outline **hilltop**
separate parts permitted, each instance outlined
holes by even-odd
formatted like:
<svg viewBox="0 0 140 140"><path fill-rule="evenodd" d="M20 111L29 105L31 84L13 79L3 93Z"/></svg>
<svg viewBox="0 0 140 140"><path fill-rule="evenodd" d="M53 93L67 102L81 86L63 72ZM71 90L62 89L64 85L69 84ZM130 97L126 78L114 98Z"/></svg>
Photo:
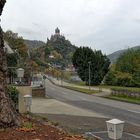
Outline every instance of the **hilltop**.
<svg viewBox="0 0 140 140"><path fill-rule="evenodd" d="M31 49L32 48L38 48L44 46L45 44L43 41L31 40L24 39L24 41L27 47Z"/></svg>
<svg viewBox="0 0 140 140"><path fill-rule="evenodd" d="M107 56L110 60L112 64L113 63L116 62L117 58L128 49L122 49L124 50L120 50L113 53ZM140 46L136 46L134 47L131 48L134 49L137 50L135 49L140 49Z"/></svg>
<svg viewBox="0 0 140 140"><path fill-rule="evenodd" d="M65 67L72 63L71 60L71 58L77 47L74 45L62 35L61 36L60 31L57 27L55 30L55 34L53 34L50 38L50 39L48 38L46 43L43 46L36 49L36 53L39 57L36 59L40 59L42 58L41 62L42 61L43 61L47 63L47 64L50 63L52 65L61 67Z"/></svg>

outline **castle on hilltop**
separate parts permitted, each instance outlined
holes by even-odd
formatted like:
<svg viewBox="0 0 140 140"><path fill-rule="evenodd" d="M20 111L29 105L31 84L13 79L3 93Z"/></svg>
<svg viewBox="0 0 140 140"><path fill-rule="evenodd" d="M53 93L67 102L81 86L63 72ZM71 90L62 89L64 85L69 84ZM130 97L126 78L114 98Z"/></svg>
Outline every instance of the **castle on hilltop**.
<svg viewBox="0 0 140 140"><path fill-rule="evenodd" d="M60 34L60 29L57 27L55 30L55 34L53 36L52 34L50 40L53 41L55 41L59 39L63 39L61 38L65 39L65 37L64 36Z"/></svg>

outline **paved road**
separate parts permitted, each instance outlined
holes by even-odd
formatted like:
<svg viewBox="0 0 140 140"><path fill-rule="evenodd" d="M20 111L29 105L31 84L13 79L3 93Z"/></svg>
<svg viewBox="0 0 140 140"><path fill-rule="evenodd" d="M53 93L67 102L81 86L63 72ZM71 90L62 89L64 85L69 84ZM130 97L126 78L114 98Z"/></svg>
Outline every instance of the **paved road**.
<svg viewBox="0 0 140 140"><path fill-rule="evenodd" d="M128 103L121 102L107 99L85 94L70 90L62 88L52 84L49 80L46 80L46 92L48 96L55 99L59 101L61 101L74 106L89 110L100 114L108 118L117 118L134 125L140 126L140 106Z"/></svg>
<svg viewBox="0 0 140 140"><path fill-rule="evenodd" d="M50 77L48 78L55 83L57 84L55 85L59 85L62 86L60 85L66 86L77 87L86 89L90 89L89 88L88 86L77 85L72 83L64 82L66 81L57 80L56 78ZM91 88L90 86L91 90L98 90L96 91L102 90L100 91L104 92L104 96L106 94L107 95L111 93L111 90L106 88L102 88L96 87L91 86Z"/></svg>

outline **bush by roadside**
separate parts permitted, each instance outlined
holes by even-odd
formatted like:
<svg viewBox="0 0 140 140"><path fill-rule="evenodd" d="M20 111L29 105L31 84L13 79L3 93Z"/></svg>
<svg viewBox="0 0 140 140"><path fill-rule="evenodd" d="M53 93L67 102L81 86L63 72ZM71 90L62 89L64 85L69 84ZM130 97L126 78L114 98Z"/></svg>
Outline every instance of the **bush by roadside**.
<svg viewBox="0 0 140 140"><path fill-rule="evenodd" d="M87 89L78 87L66 86L62 86L62 87L72 90L84 93L89 94L93 94L98 92L99 91L91 90Z"/></svg>
<svg viewBox="0 0 140 140"><path fill-rule="evenodd" d="M18 104L18 96L19 92L16 88L15 86L8 85L6 88L6 93L12 100L14 104L15 108L17 108Z"/></svg>

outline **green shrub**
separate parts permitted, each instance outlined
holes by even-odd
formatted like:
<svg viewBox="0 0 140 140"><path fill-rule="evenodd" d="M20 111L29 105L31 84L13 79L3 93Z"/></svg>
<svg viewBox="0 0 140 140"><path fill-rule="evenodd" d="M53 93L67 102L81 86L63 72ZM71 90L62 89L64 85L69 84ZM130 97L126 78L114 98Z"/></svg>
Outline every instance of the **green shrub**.
<svg viewBox="0 0 140 140"><path fill-rule="evenodd" d="M14 103L14 104L16 108L18 104L18 97L19 91L15 88L17 87L11 86L7 86L6 90L6 94L11 98Z"/></svg>
<svg viewBox="0 0 140 140"><path fill-rule="evenodd" d="M117 80L116 85L119 86L123 86L130 87L134 87L135 85L134 81L131 74L123 72L116 72L116 82Z"/></svg>
<svg viewBox="0 0 140 140"><path fill-rule="evenodd" d="M117 59L116 63L110 66L110 69L105 79L105 84L109 85L132 87L140 87L140 49L137 50L129 49L127 51L120 55L121 56Z"/></svg>
<svg viewBox="0 0 140 140"><path fill-rule="evenodd" d="M105 78L105 79L104 83L108 85L116 85L117 81L116 77L114 72L110 70L107 74Z"/></svg>
<svg viewBox="0 0 140 140"><path fill-rule="evenodd" d="M134 87L136 86L136 84L134 80L132 75L128 73L116 71L112 71L110 70L106 76L105 79L105 84L109 85L118 86Z"/></svg>
<svg viewBox="0 0 140 140"><path fill-rule="evenodd" d="M140 87L140 68L138 72L137 70L135 74L133 74L134 83L136 87Z"/></svg>

